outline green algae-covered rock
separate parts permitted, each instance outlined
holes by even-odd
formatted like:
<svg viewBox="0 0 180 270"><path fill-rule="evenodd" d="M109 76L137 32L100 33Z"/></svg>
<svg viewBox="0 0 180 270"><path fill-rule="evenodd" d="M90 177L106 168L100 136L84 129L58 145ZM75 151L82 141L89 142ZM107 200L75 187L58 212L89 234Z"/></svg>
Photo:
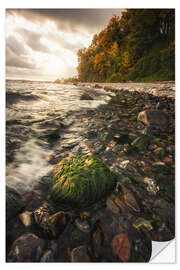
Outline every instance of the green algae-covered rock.
<svg viewBox="0 0 180 270"><path fill-rule="evenodd" d="M55 168L53 177L52 182L51 197L54 201L69 205L69 206L81 208L85 208L96 202L100 199L107 195L115 186L116 180L116 176L99 160L91 156L82 156L78 155L77 156L73 156L64 159L57 164Z"/></svg>

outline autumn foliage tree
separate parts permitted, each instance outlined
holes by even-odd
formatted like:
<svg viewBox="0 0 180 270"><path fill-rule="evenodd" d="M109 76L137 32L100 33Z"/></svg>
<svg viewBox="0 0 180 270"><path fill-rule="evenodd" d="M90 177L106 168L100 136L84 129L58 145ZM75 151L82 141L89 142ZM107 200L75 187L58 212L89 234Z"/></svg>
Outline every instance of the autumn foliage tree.
<svg viewBox="0 0 180 270"><path fill-rule="evenodd" d="M175 44L175 9L130 9L122 12L122 16L113 16L110 20L106 28L102 30L99 34L94 35L92 42L89 48L80 49L78 52L78 68L79 80L93 82L97 81L104 82L117 82L129 80L141 81L156 80L174 80Z"/></svg>

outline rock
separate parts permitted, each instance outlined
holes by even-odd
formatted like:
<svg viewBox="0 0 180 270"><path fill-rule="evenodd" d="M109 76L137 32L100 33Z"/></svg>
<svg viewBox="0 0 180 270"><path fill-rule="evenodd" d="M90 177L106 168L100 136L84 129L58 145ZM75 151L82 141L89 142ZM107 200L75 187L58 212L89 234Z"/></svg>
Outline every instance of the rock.
<svg viewBox="0 0 180 270"><path fill-rule="evenodd" d="M75 226L76 224L77 228L83 232L90 232L91 228L91 227L87 220L82 220L78 218L75 220Z"/></svg>
<svg viewBox="0 0 180 270"><path fill-rule="evenodd" d="M122 210L124 207L123 203L121 206L118 204L117 205L116 198L115 194L112 193L110 196L109 195L106 201L106 203L107 209L108 209L112 212L116 214L122 212Z"/></svg>
<svg viewBox="0 0 180 270"><path fill-rule="evenodd" d="M138 218L137 218L133 224L134 227L138 230L143 226L144 227L149 231L151 231L153 228L150 221L145 219L141 217L140 217Z"/></svg>
<svg viewBox="0 0 180 270"><path fill-rule="evenodd" d="M60 128L55 128L57 129L50 130L46 132L47 134L39 136L39 139L47 141L49 143L53 143L57 141L60 137Z"/></svg>
<svg viewBox="0 0 180 270"><path fill-rule="evenodd" d="M66 226L70 220L71 218L70 214L62 211L60 211L49 217L49 229L48 227L49 234L56 238L61 234L62 234Z"/></svg>
<svg viewBox="0 0 180 270"><path fill-rule="evenodd" d="M71 251L70 258L71 262L91 262L91 260L88 254L87 247L85 246L79 246L75 248Z"/></svg>
<svg viewBox="0 0 180 270"><path fill-rule="evenodd" d="M72 214L68 212L60 211L52 215L53 210L50 205L49 205L46 203L44 203L41 207L37 208L33 213L36 224L40 227L43 233L47 238L47 236L50 238L56 238L61 234L62 234L66 226L71 219L72 218Z"/></svg>
<svg viewBox="0 0 180 270"><path fill-rule="evenodd" d="M138 150L146 150L146 148L150 139L151 138L147 135L142 135L138 137L132 142L130 148L129 146L129 150L134 148Z"/></svg>
<svg viewBox="0 0 180 270"><path fill-rule="evenodd" d="M6 219L9 220L16 216L23 208L24 206L24 202L22 202L21 197L13 188L7 187L6 188Z"/></svg>
<svg viewBox="0 0 180 270"><path fill-rule="evenodd" d="M159 110L166 111L168 107L167 104L166 104L162 102L158 102L156 105L156 110Z"/></svg>
<svg viewBox="0 0 180 270"><path fill-rule="evenodd" d="M121 185L120 188L121 188L120 193L121 193L125 204L134 211L136 212L140 212L140 209L136 200L132 192L127 188L123 185ZM118 194L117 195L118 197Z"/></svg>
<svg viewBox="0 0 180 270"><path fill-rule="evenodd" d="M41 239L34 234L30 233L26 233L15 240L8 255L8 262L39 262L42 255L43 249L45 245L45 240Z"/></svg>
<svg viewBox="0 0 180 270"><path fill-rule="evenodd" d="M120 163L120 167L123 169L127 169L126 168L130 162L129 160L124 160Z"/></svg>
<svg viewBox="0 0 180 270"><path fill-rule="evenodd" d="M68 158L64 159L57 164L54 171L54 175L52 180L51 197L56 203L64 203L64 204L83 209L91 205L108 194L115 186L116 182L116 177L101 161L97 159L92 156L82 156L72 156Z"/></svg>
<svg viewBox="0 0 180 270"><path fill-rule="evenodd" d="M167 129L166 128L168 124L168 115L164 112L157 110L146 110L139 113L138 116L137 120L142 122L146 125L152 125L156 126L161 130Z"/></svg>
<svg viewBox="0 0 180 270"><path fill-rule="evenodd" d="M19 218L25 227L30 227L32 224L32 212L27 211L22 213L19 215Z"/></svg>
<svg viewBox="0 0 180 270"><path fill-rule="evenodd" d="M35 221L39 226L44 218L45 221L46 220L48 220L51 212L49 205L46 203L43 204L43 205L36 209L35 209L33 213Z"/></svg>
<svg viewBox="0 0 180 270"><path fill-rule="evenodd" d="M167 174L169 173L169 170L166 166L164 162L158 161L160 162L154 162L152 165L152 170L154 173L158 173Z"/></svg>
<svg viewBox="0 0 180 270"><path fill-rule="evenodd" d="M158 146L154 144L150 144L152 145L149 145L148 150L152 151L156 149L157 147Z"/></svg>
<svg viewBox="0 0 180 270"><path fill-rule="evenodd" d="M88 139L92 139L97 137L98 134L96 134L98 133L93 130L89 130L86 134L86 136Z"/></svg>
<svg viewBox="0 0 180 270"><path fill-rule="evenodd" d="M93 99L89 94L85 93L81 95L80 100L93 100Z"/></svg>
<svg viewBox="0 0 180 270"><path fill-rule="evenodd" d="M151 233L153 242L154 241L168 241L172 240L175 236L175 208L174 203L171 202L162 198L157 198L154 203L153 206L153 229Z"/></svg>
<svg viewBox="0 0 180 270"><path fill-rule="evenodd" d="M161 158L165 155L165 150L161 147L156 147L158 148L154 149L153 153L158 157Z"/></svg>
<svg viewBox="0 0 180 270"><path fill-rule="evenodd" d="M49 250L45 251L45 252L42 257L41 256L40 262L55 262L54 255L52 250Z"/></svg>
<svg viewBox="0 0 180 270"><path fill-rule="evenodd" d="M169 241L173 239L174 239L175 235L174 231L171 231L167 226L165 222L157 222L158 224L157 228L155 224L155 228L154 231L150 234L152 234L152 240L155 241L161 241L159 242Z"/></svg>
<svg viewBox="0 0 180 270"><path fill-rule="evenodd" d="M175 209L173 204L169 202L162 198L157 198L159 199L156 199L153 206L154 208L154 214L155 214L161 217L161 219L166 220L168 220L170 222L174 220L175 213Z"/></svg>
<svg viewBox="0 0 180 270"><path fill-rule="evenodd" d="M93 254L95 258L98 258L99 254L100 254L101 248L103 244L104 239L104 235L101 229L97 223L96 223L93 230L92 235L92 242Z"/></svg>
<svg viewBox="0 0 180 270"><path fill-rule="evenodd" d="M103 215L95 227L92 233L92 250L95 257L97 261L106 262L144 262L149 261L151 255L152 245L150 237L148 234L147 230L143 231L143 230L139 231L134 228L131 223L126 213L122 214L114 214L108 210L104 210Z"/></svg>
<svg viewBox="0 0 180 270"><path fill-rule="evenodd" d="M148 194L155 195L156 195L159 190L159 187L153 179L148 177L145 177L144 180L144 182L147 186L147 191L150 193Z"/></svg>
<svg viewBox="0 0 180 270"><path fill-rule="evenodd" d="M173 164L173 159L170 157L166 156L163 160L164 163L165 161L165 164L169 165Z"/></svg>
<svg viewBox="0 0 180 270"><path fill-rule="evenodd" d="M118 188L116 191L116 193L113 193L107 198L106 203L108 209L112 211L110 212L117 213L126 213L130 211L128 210L138 213L136 212L140 212L140 209L138 204L132 192L126 187L118 182Z"/></svg>
<svg viewBox="0 0 180 270"><path fill-rule="evenodd" d="M34 193L33 191L29 192L28 192L23 195L21 199L22 201L22 202L26 203L30 201L31 200L32 200Z"/></svg>
<svg viewBox="0 0 180 270"><path fill-rule="evenodd" d="M116 235L112 240L111 244L112 246L113 253L119 257L122 262L128 262L130 256L131 246L128 238L128 234L126 233L123 233Z"/></svg>
<svg viewBox="0 0 180 270"><path fill-rule="evenodd" d="M96 84L95 83L94 88L102 88L102 86L98 84Z"/></svg>
<svg viewBox="0 0 180 270"><path fill-rule="evenodd" d="M48 204L48 203L45 202L43 205L36 209L35 209L33 213L34 219L36 223L42 230L43 231L46 233L50 232L49 231L49 225L50 227L49 221L49 217L50 217L52 213L52 209L51 208Z"/></svg>
<svg viewBox="0 0 180 270"><path fill-rule="evenodd" d="M113 136L114 140L119 144L129 144L133 141L132 140L128 134L120 134L122 135L117 135Z"/></svg>
<svg viewBox="0 0 180 270"><path fill-rule="evenodd" d="M169 154L174 154L175 152L175 145L168 145L166 148L167 152L171 153Z"/></svg>

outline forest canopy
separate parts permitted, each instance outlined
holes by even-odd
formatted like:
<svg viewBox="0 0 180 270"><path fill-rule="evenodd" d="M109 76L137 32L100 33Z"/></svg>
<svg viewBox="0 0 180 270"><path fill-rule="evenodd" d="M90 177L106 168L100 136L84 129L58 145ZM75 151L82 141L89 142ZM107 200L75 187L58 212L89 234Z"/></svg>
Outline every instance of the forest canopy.
<svg viewBox="0 0 180 270"><path fill-rule="evenodd" d="M175 9L128 9L123 12L121 17L114 15L110 20L106 28L99 33L94 35L91 45L87 48L83 48L78 51L78 80L86 82L111 82L134 81L150 81L175 80Z"/></svg>

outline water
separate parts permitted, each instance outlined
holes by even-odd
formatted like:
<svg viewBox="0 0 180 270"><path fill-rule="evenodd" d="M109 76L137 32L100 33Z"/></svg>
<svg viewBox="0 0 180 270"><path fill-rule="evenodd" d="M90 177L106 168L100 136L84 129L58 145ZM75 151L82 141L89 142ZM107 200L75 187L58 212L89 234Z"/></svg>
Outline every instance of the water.
<svg viewBox="0 0 180 270"><path fill-rule="evenodd" d="M6 149L7 164L6 169L6 181L7 185L15 189L22 194L33 190L40 180L49 173L51 172L54 166L47 161L53 154L57 154L57 150L60 143L65 149L73 144L75 145L81 141L80 133L82 129L82 124L70 125L77 119L73 119L73 112L88 109L93 109L102 104L106 104L110 98L106 92L102 89L97 89L93 90L93 96L94 100L80 100L80 96L86 91L73 85L66 85L50 83L26 81L14 81L8 80L6 84ZM69 127L69 130L63 133L62 130L64 126ZM92 91L90 88L86 90Z"/></svg>

